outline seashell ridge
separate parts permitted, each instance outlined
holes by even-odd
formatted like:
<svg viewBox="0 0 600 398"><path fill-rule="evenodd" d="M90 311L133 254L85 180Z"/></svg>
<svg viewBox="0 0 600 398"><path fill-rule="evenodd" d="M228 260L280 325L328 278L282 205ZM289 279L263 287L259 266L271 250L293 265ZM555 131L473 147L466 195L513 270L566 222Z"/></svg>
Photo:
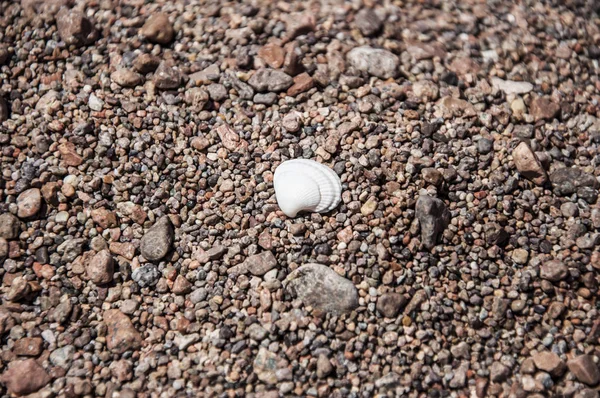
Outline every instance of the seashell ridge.
<svg viewBox="0 0 600 398"><path fill-rule="evenodd" d="M278 205L287 216L294 217L301 211L317 212L321 213L328 212L337 207L341 199L341 180L332 169L315 161L304 159L293 159L281 163L275 171L273 181Z"/></svg>

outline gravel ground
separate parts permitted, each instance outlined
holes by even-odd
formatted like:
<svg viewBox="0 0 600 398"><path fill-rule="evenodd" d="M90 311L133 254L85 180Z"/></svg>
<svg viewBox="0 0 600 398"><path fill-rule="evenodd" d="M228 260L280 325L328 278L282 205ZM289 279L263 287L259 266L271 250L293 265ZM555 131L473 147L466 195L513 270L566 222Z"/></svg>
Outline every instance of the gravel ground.
<svg viewBox="0 0 600 398"><path fill-rule="evenodd" d="M0 2L0 276L0 392L3 396L66 397L82 396L121 397L187 396L250 397L307 396L329 397L599 397L600 303L600 206L599 3L592 0L536 1L387 1L255 2L106 0L4 0ZM272 183L275 167L289 158L312 159L332 167L343 183L342 203L331 212L287 218L278 208Z"/></svg>

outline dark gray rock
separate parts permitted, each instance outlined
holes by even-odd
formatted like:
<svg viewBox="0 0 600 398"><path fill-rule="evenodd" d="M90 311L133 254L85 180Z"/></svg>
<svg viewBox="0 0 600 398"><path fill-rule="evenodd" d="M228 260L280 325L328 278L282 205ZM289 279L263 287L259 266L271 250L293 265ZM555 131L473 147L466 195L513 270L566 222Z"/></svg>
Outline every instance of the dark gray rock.
<svg viewBox="0 0 600 398"><path fill-rule="evenodd" d="M598 195L597 191L600 185L594 176L585 172L578 168L563 168L555 171L550 175L550 180L552 184L554 193L563 196L575 193L590 203L594 203Z"/></svg>
<svg viewBox="0 0 600 398"><path fill-rule="evenodd" d="M8 102L2 97L0 97L0 122L7 120L9 116L9 111Z"/></svg>
<svg viewBox="0 0 600 398"><path fill-rule="evenodd" d="M425 248L430 249L436 245L438 237L448 225L450 221L450 214L445 204L442 200L425 195L421 195L417 201L416 206L416 216L419 221L421 229L421 240L422 244Z"/></svg>

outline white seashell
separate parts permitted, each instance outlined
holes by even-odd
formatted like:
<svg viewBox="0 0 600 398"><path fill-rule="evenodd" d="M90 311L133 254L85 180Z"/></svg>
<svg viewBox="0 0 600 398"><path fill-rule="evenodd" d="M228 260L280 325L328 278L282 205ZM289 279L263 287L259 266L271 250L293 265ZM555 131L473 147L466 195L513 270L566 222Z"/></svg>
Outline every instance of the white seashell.
<svg viewBox="0 0 600 398"><path fill-rule="evenodd" d="M275 171L273 181L278 205L287 216L294 217L301 211L307 211L320 213L329 211L337 207L341 199L341 181L337 174L330 168L315 161L304 159L293 159L281 163Z"/></svg>

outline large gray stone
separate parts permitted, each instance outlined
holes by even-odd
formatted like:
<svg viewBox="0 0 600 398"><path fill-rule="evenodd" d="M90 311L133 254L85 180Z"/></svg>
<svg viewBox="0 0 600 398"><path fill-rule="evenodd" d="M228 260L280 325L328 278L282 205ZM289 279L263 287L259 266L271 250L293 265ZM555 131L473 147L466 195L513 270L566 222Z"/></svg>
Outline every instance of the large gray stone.
<svg viewBox="0 0 600 398"><path fill-rule="evenodd" d="M358 70L366 72L371 75L384 79L392 78L397 76L400 61L398 57L392 53L386 50L373 48L369 46L363 46L352 49L346 56L348 64Z"/></svg>
<svg viewBox="0 0 600 398"><path fill-rule="evenodd" d="M165 215L158 220L145 234L142 238L140 244L140 250L144 258L150 261L158 261L165 257L171 248L174 238L174 229L169 217Z"/></svg>
<svg viewBox="0 0 600 398"><path fill-rule="evenodd" d="M355 309L358 305L358 293L353 283L339 275L335 271L324 265L314 263L310 263L300 267L289 275L285 282L286 289L289 293L298 298L306 305L328 312L339 314L349 312Z"/></svg>

